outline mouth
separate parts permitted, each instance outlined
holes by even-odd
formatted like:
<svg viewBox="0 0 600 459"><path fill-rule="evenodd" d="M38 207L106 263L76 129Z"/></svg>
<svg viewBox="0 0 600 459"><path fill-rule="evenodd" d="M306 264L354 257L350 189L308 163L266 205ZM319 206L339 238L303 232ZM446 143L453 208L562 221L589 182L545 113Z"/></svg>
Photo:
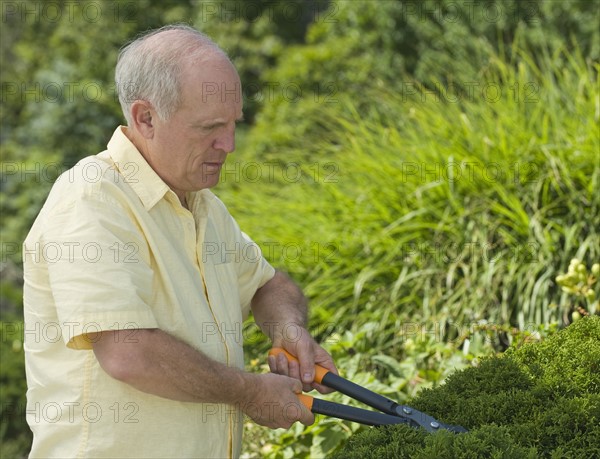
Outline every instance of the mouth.
<svg viewBox="0 0 600 459"><path fill-rule="evenodd" d="M219 172L223 164L223 162L205 162L204 164L204 168L205 172L210 173L212 173Z"/></svg>

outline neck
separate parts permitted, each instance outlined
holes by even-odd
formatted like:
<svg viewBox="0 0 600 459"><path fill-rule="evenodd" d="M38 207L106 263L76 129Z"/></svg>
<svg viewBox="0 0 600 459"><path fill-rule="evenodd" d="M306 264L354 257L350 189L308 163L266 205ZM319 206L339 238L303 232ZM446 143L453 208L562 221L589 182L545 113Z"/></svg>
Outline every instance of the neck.
<svg viewBox="0 0 600 459"><path fill-rule="evenodd" d="M189 210L189 208L188 203L184 192L183 195L176 193L177 194L182 205L185 209Z"/></svg>
<svg viewBox="0 0 600 459"><path fill-rule="evenodd" d="M146 160L150 164L148 156L147 148L146 143L144 138L138 134L136 130L127 126L125 126L122 130L125 135L131 142Z"/></svg>

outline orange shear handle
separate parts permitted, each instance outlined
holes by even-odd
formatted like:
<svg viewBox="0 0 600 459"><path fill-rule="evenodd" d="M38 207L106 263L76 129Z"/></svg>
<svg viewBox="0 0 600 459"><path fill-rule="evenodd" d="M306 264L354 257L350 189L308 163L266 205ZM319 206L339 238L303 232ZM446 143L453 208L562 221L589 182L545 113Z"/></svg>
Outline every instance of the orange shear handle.
<svg viewBox="0 0 600 459"><path fill-rule="evenodd" d="M276 356L283 353L286 357L289 362L296 361L294 362L299 362L297 358L285 350L281 348L272 348L269 352L269 356ZM323 367L319 365L315 364L315 382L320 384L327 373L331 372Z"/></svg>

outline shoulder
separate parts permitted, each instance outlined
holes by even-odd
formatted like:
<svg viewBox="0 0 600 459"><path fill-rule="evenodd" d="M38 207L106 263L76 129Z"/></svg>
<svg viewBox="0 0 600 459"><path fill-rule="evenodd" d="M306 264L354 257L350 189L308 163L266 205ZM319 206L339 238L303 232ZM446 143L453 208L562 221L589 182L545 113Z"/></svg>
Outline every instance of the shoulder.
<svg viewBox="0 0 600 459"><path fill-rule="evenodd" d="M84 158L68 170L62 173L53 185L43 206L33 223L24 242L26 246L31 246L36 242L57 234L91 233L101 228L122 232L126 231L129 237L138 231L135 210L143 205L135 203L139 198L120 174L108 155L104 152L97 155Z"/></svg>
<svg viewBox="0 0 600 459"><path fill-rule="evenodd" d="M96 155L87 157L82 159L71 168L62 173L55 182L44 206L47 209L59 210L61 208L68 207L74 203L86 199L93 199L109 201L118 201L118 196L122 191L123 179L106 151Z"/></svg>
<svg viewBox="0 0 600 459"><path fill-rule="evenodd" d="M97 155L84 158L72 167L61 174L53 185L44 203L31 228L28 238L32 237L53 221L64 221L70 217L70 222L84 215L92 215L96 218L101 218L100 214L114 215L120 211L126 213L131 201L131 190L127 190L128 186L105 151Z"/></svg>

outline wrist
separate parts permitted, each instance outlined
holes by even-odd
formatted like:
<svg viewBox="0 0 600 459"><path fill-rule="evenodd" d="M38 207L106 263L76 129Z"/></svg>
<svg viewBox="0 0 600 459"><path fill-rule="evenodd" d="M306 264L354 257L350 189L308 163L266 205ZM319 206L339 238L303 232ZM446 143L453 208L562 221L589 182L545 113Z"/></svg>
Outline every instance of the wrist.
<svg viewBox="0 0 600 459"><path fill-rule="evenodd" d="M262 390L262 381L259 375L247 372L241 372L241 387L234 403L242 408L250 402L258 397Z"/></svg>

